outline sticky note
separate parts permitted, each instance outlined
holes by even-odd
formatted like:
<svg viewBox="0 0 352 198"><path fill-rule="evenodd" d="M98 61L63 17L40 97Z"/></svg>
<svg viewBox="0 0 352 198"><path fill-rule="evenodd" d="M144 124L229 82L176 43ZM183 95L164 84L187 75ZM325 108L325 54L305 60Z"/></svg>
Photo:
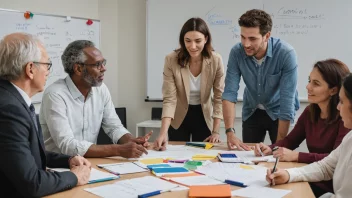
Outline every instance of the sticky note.
<svg viewBox="0 0 352 198"><path fill-rule="evenodd" d="M243 169L250 170L254 170L254 168L250 166L242 164L241 163L239 167Z"/></svg>
<svg viewBox="0 0 352 198"><path fill-rule="evenodd" d="M151 158L149 159L140 159L139 162L147 165L152 164L158 164L163 163L164 159L162 158Z"/></svg>

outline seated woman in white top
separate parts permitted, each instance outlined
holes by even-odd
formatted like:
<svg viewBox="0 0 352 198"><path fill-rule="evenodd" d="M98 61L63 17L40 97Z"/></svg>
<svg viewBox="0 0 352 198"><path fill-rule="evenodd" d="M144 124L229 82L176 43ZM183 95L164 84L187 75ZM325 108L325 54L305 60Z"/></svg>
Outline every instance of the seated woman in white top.
<svg viewBox="0 0 352 198"><path fill-rule="evenodd" d="M272 170L268 170L266 179L269 183L276 184L282 184L290 182L306 181L311 182L315 182L333 179L333 186L335 194L329 193L322 195L323 198L332 197L351 197L352 193L351 182L352 184L352 178L350 174L352 173L352 158L351 160L352 151L351 147L352 143L352 133L348 133L343 139L341 144L326 157L320 161L298 168L294 168L283 170L278 169L272 174ZM352 74L349 74L345 79L339 94L340 101L337 107L339 111L346 128L352 129Z"/></svg>

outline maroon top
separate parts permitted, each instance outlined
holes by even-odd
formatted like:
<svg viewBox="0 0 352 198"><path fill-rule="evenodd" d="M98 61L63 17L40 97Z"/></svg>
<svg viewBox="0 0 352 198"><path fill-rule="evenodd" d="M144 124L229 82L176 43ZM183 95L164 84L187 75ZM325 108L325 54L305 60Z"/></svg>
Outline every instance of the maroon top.
<svg viewBox="0 0 352 198"><path fill-rule="evenodd" d="M329 155L331 151L338 147L342 141L343 137L351 130L344 127L343 122L340 118L332 124L326 124L324 119L319 118L316 123L311 122L309 112L309 105L304 111L299 118L292 131L282 140L278 141L274 144L268 147L273 148L276 146L283 147L293 150L297 148L302 142L305 138L309 153L299 152L298 161L300 163L312 163L320 160L324 158ZM325 190L332 190L331 180L329 181L330 185L324 187L329 187Z"/></svg>

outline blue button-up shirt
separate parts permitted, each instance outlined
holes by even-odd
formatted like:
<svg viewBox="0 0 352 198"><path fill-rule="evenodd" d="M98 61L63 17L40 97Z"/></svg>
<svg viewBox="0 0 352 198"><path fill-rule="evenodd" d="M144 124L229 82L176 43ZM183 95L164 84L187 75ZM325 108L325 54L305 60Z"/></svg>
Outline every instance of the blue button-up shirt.
<svg viewBox="0 0 352 198"><path fill-rule="evenodd" d="M229 57L225 82L225 88L222 96L223 100L226 100L237 103L239 85L241 77L242 77L246 86L244 92L243 101L242 120L245 121L254 113L259 104L263 105L268 115L274 120L278 119L283 120L288 120L293 121L295 116L295 112L299 107L298 94L296 89L297 85L297 58L295 50L287 43L279 39L271 37L268 41L268 46L266 54L260 68L252 56L247 56L241 43L236 44L231 50Z"/></svg>

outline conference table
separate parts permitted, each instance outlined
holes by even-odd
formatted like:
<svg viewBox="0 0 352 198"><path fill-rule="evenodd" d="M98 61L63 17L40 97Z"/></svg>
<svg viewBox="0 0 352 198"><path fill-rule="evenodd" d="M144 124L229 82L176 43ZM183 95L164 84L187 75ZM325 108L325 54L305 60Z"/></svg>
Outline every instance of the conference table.
<svg viewBox="0 0 352 198"><path fill-rule="evenodd" d="M149 172L139 173L122 175L119 179L115 180L97 183L74 187L73 189L66 191L47 196L47 198L55 198L62 197L69 198L67 197L82 198L94 198L99 197L88 192L83 189L90 188L108 184L116 182L121 180L154 175ZM285 184L281 185L271 186L271 188L280 189L291 190L292 192L286 195L285 198L296 198L298 197L313 198L315 197L308 183L309 182L299 182L297 183L293 183ZM105 171L99 168L95 165L100 164L115 163L131 161L120 157L110 157L108 158L86 158L92 163L92 167L103 171ZM180 191L168 192L152 197L155 198L167 197L170 198L179 198L188 197L188 190ZM278 167L282 169L296 167L304 166L305 164L300 163L286 162L279 162ZM221 143L216 145L211 149L224 150L228 150L226 143ZM274 163L262 162L258 164L272 169ZM184 142L169 142L169 144L176 145L181 145L186 143ZM232 191L241 187L231 186ZM119 197L117 191L116 197ZM253 146L253 144L249 144L247 145ZM148 149L152 149L151 145ZM212 160L217 162L217 159Z"/></svg>

